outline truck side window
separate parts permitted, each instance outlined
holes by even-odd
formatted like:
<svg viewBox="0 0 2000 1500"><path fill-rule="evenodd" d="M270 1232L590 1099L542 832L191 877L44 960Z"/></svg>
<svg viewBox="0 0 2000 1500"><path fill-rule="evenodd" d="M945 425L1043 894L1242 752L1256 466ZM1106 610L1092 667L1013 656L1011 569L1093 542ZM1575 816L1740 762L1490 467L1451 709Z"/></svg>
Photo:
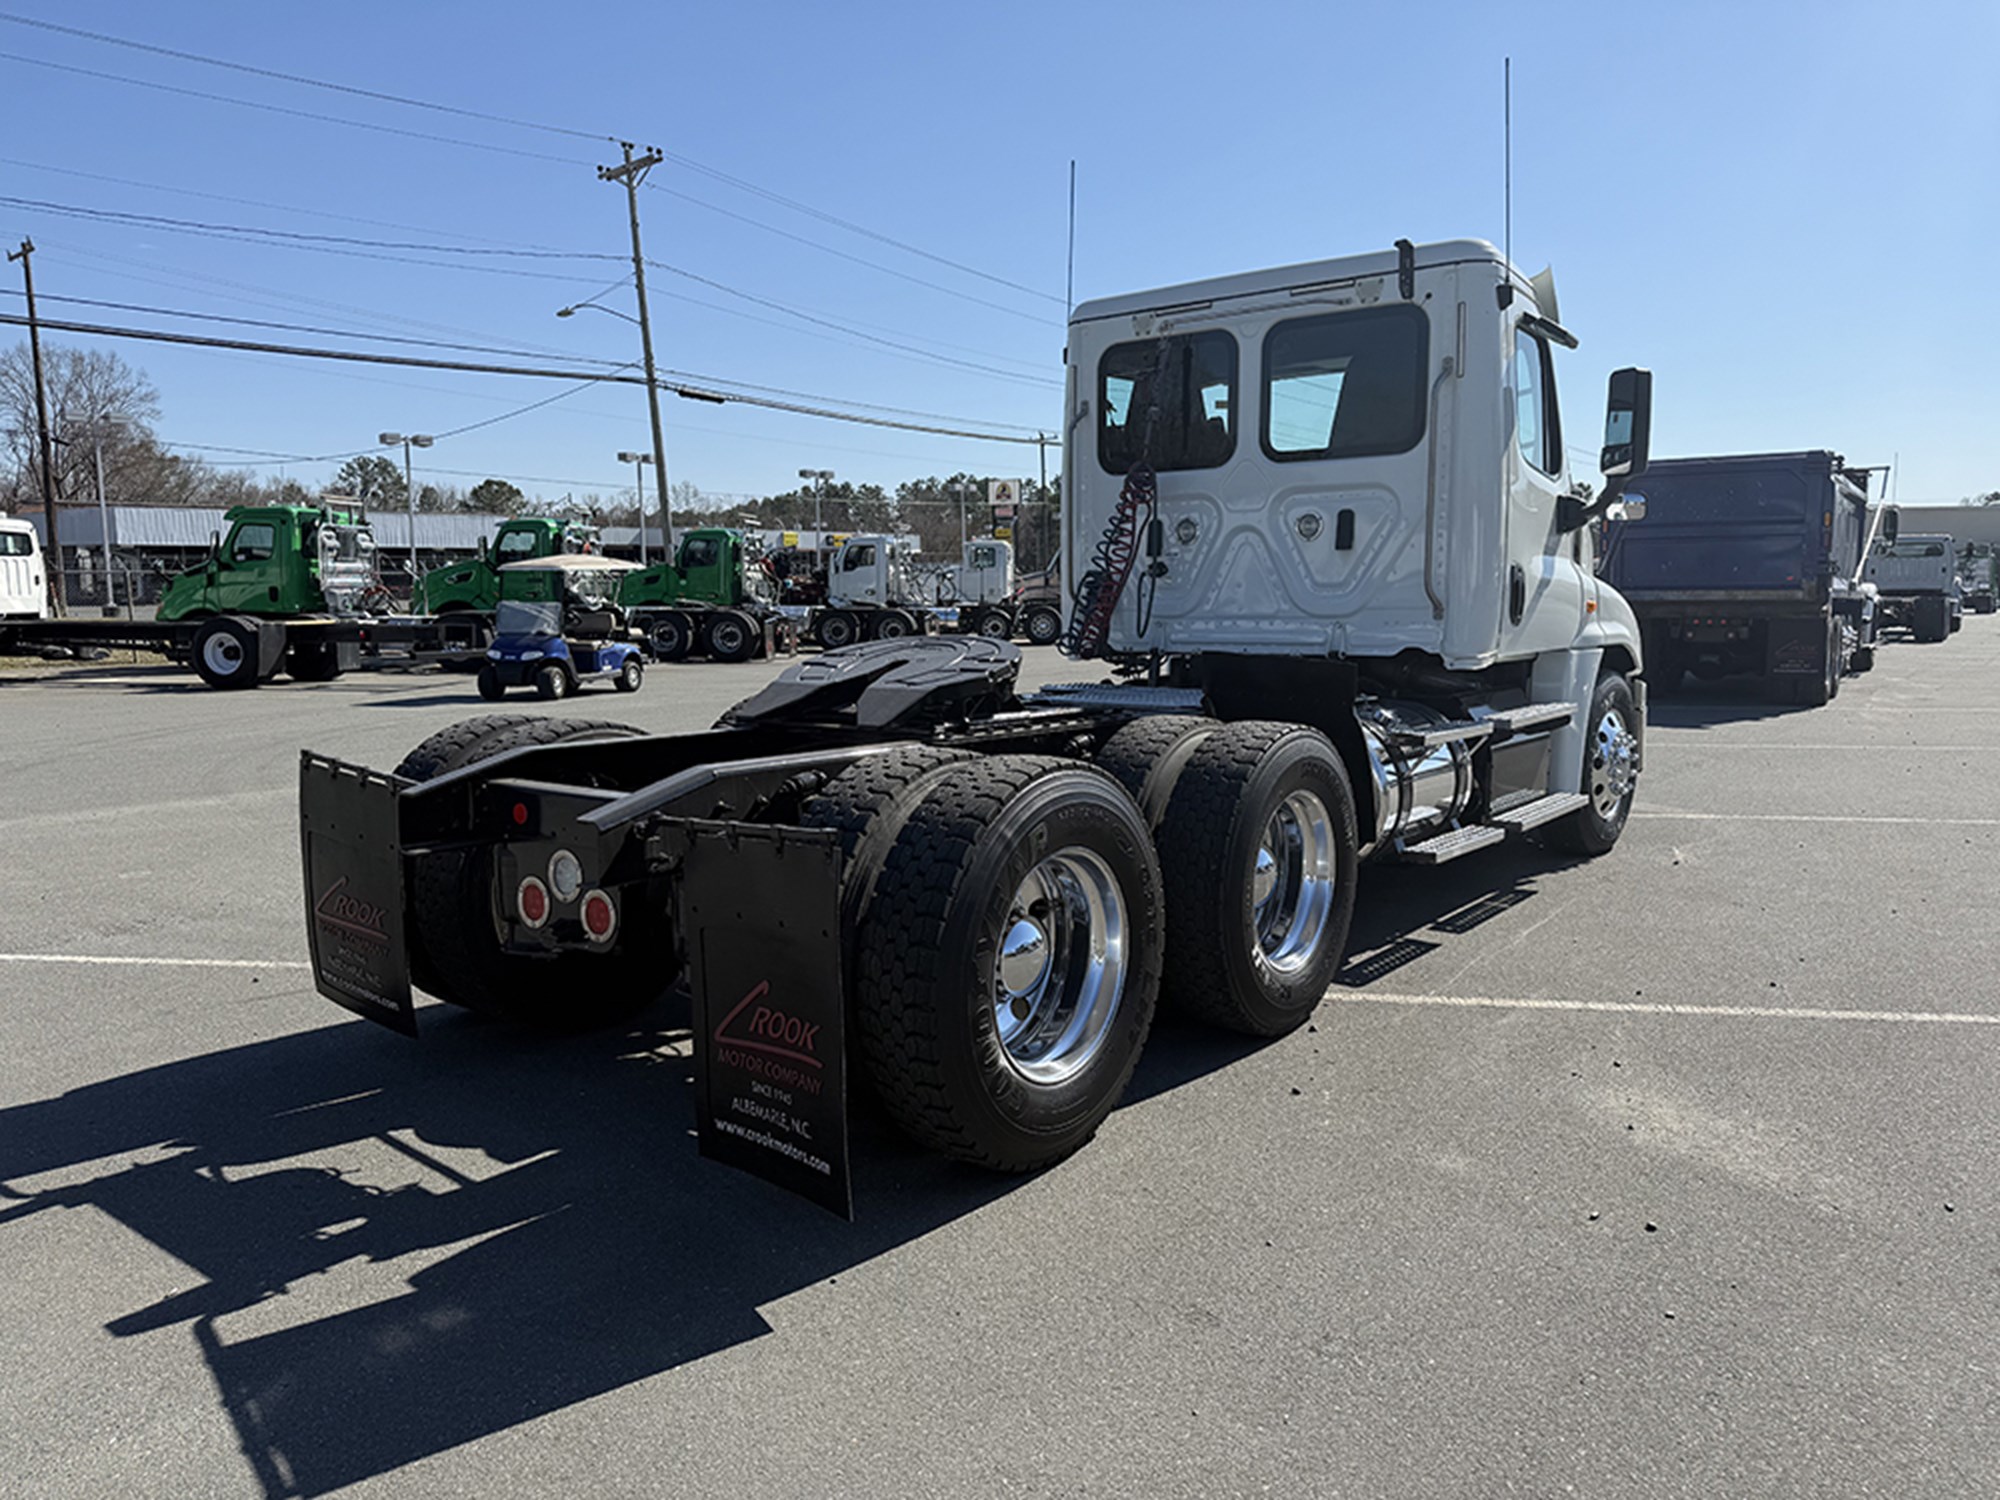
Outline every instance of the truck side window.
<svg viewBox="0 0 2000 1500"><path fill-rule="evenodd" d="M972 566L978 570L991 569L997 566L997 555L995 549L988 547L973 548L972 555Z"/></svg>
<svg viewBox="0 0 2000 1500"><path fill-rule="evenodd" d="M273 557L275 548L275 526L268 524L245 524L238 528L232 541L230 556L232 562L250 562L268 560Z"/></svg>
<svg viewBox="0 0 2000 1500"><path fill-rule="evenodd" d="M1143 461L1159 472L1219 467L1233 457L1235 445L1234 413L1239 351L1233 335L1212 331L1119 344L1106 351L1099 363L1098 462L1108 473L1123 474Z"/></svg>
<svg viewBox="0 0 2000 1500"><path fill-rule="evenodd" d="M1553 477L1560 473L1562 449L1549 350L1541 340L1517 328L1514 368L1517 438L1520 453L1540 471Z"/></svg>
<svg viewBox="0 0 2000 1500"><path fill-rule="evenodd" d="M1420 441L1425 429L1429 318L1419 307L1395 306L1289 320L1275 325L1264 341L1264 451L1273 459L1293 461L1394 454L1408 451Z"/></svg>
<svg viewBox="0 0 2000 1500"><path fill-rule="evenodd" d="M502 563L533 558L538 540L532 531L512 531L499 539L496 549L497 559Z"/></svg>
<svg viewBox="0 0 2000 1500"><path fill-rule="evenodd" d="M30 556L33 551L32 538L29 534L7 531L0 531L0 556Z"/></svg>
<svg viewBox="0 0 2000 1500"><path fill-rule="evenodd" d="M872 567L875 561L874 550L872 543L848 547L845 551L842 567L844 571L852 571L865 567Z"/></svg>
<svg viewBox="0 0 2000 1500"><path fill-rule="evenodd" d="M689 538L682 550L681 568L688 569L714 566L717 561L719 550L717 540L711 537Z"/></svg>

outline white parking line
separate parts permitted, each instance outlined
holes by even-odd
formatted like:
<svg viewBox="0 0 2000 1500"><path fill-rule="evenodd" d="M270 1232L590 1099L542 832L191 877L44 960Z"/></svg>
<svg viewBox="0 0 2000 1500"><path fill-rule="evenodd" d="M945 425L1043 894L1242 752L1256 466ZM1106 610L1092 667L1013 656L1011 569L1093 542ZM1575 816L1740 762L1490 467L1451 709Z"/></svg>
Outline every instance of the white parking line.
<svg viewBox="0 0 2000 1500"><path fill-rule="evenodd" d="M263 960L51 954L0 954L0 963L55 964L137 967L159 966L234 969L271 969L310 970L310 963L296 960Z"/></svg>
<svg viewBox="0 0 2000 1500"><path fill-rule="evenodd" d="M1685 1017L1724 1017L1818 1021L1981 1026L2000 1025L2000 1015L1942 1012L1859 1010L1811 1007L1673 1004L1661 1002L1591 1001L1378 993L1334 987L1325 998L1337 1003L1464 1008L1614 1012Z"/></svg>
<svg viewBox="0 0 2000 1500"><path fill-rule="evenodd" d="M1634 819L1748 822L1820 823L2000 827L2000 818L1941 818L1904 816L1713 813L1660 810L1635 810L1628 815Z"/></svg>

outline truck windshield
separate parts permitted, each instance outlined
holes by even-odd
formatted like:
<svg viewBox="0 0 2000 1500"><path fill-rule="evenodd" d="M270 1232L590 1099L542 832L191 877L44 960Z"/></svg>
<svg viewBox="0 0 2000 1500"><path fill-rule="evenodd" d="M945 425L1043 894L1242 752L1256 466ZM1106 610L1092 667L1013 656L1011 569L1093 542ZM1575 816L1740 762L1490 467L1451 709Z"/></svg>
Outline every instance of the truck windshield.
<svg viewBox="0 0 2000 1500"><path fill-rule="evenodd" d="M1239 352L1233 335L1212 331L1115 345L1105 352L1099 364L1099 463L1108 472L1122 474L1143 461L1159 472L1217 467L1231 459L1235 448L1234 412Z"/></svg>

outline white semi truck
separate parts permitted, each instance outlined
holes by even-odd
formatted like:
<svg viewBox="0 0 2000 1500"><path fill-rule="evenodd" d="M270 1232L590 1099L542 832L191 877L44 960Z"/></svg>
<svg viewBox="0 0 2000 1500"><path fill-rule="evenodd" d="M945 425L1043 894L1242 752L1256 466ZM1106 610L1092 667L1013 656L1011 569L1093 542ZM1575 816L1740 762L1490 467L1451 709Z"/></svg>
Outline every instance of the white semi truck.
<svg viewBox="0 0 2000 1500"><path fill-rule="evenodd" d="M37 532L30 523L0 513L0 621L40 621L48 616L48 584Z"/></svg>
<svg viewBox="0 0 2000 1500"><path fill-rule="evenodd" d="M850 534L838 540L827 561L826 604L811 617L810 633L824 648L835 649L865 640L892 639L937 632L938 619L916 576L914 545L907 539L880 534Z"/></svg>
<svg viewBox="0 0 2000 1500"><path fill-rule="evenodd" d="M613 724L480 719L431 737L389 775L307 752L300 772L309 932L320 990L354 1011L415 1034L410 982L461 1006L570 1023L689 983L702 1150L846 1209L845 1068L855 1060L892 1117L920 1143L1003 1171L1045 1167L1086 1142L1124 1093L1160 1002L1233 1031L1277 1037L1311 1017L1341 963L1364 860L1439 863L1531 833L1585 856L1608 852L1624 828L1642 763L1643 667L1633 612L1593 576L1588 529L1647 462L1651 378L1631 368L1612 375L1600 496L1585 500L1569 476L1555 387L1557 351L1576 342L1560 324L1550 279L1520 277L1489 244L1460 240L1230 277L1083 304L1069 326L1064 457L1068 650L1107 665L1106 682L1021 693L1013 644L974 636L877 640L798 663L707 733L657 737Z"/></svg>

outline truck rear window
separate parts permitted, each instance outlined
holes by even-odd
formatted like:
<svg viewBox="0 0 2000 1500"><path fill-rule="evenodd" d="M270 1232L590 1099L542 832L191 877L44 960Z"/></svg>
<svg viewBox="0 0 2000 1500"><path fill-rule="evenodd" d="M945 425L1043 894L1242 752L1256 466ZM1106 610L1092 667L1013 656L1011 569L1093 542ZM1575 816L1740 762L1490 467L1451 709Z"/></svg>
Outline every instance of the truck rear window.
<svg viewBox="0 0 2000 1500"><path fill-rule="evenodd" d="M1235 338L1226 332L1212 331L1119 344L1106 351L1099 363L1098 448L1100 465L1108 472L1121 475L1143 461L1157 471L1215 468L1229 461L1235 450L1234 417L1238 354Z"/></svg>
<svg viewBox="0 0 2000 1500"><path fill-rule="evenodd" d="M9 531L0 531L0 556L30 556L34 551L34 539L29 534Z"/></svg>
<svg viewBox="0 0 2000 1500"><path fill-rule="evenodd" d="M1418 307L1400 305L1289 320L1276 325L1264 341L1264 449L1271 458L1288 461L1340 458L1401 453L1415 446L1424 433L1429 319Z"/></svg>

